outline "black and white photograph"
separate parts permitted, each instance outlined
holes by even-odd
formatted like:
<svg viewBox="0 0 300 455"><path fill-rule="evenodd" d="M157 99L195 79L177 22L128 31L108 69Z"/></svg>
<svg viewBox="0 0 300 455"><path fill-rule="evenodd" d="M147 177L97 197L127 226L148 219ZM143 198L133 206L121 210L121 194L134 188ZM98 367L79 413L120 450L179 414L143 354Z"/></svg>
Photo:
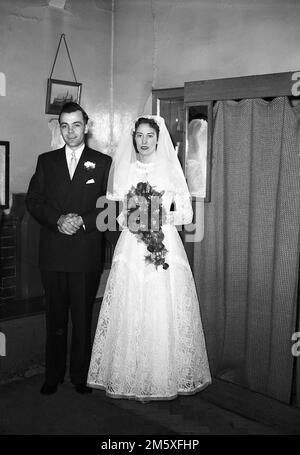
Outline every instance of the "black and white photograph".
<svg viewBox="0 0 300 455"><path fill-rule="evenodd" d="M45 108L46 114L59 114L62 107L66 102L75 102L80 103L81 92L81 88L82 84L74 82L63 81L52 79L48 79L47 89L46 110Z"/></svg>
<svg viewBox="0 0 300 455"><path fill-rule="evenodd" d="M178 450L184 452L227 448L258 446L257 436L267 437L269 446L300 435L300 4L299 0L27 0L0 0L0 444L6 440L12 450L61 449L56 436L68 436L69 449L101 452L111 450L125 452Z"/></svg>

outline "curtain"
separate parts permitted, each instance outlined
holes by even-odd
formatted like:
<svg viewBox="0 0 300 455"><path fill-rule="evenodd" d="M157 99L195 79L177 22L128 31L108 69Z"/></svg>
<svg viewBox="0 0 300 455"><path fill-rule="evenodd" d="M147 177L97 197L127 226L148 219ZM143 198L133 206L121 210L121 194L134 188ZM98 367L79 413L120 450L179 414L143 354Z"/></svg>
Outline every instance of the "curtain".
<svg viewBox="0 0 300 455"><path fill-rule="evenodd" d="M212 191L211 202L205 204L204 225L204 240L194 244L193 265L211 368L213 375L241 385L286 403L290 402L294 358L291 353L292 335L296 330L296 291L298 278L300 203L299 175L300 127L300 106L292 107L287 97L280 97L268 102L262 99L246 99L239 102L231 101L218 101L214 107L214 123L212 161Z"/></svg>

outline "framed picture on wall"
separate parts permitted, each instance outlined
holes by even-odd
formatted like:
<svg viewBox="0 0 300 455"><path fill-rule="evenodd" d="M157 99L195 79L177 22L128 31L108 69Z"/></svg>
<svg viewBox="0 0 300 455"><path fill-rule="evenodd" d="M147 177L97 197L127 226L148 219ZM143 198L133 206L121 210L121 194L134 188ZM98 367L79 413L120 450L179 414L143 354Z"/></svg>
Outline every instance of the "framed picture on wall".
<svg viewBox="0 0 300 455"><path fill-rule="evenodd" d="M81 91L82 84L77 82L73 82L54 79L48 79L47 88L46 104L45 113L48 114L54 114L58 115L63 105L67 102L75 102L80 103Z"/></svg>
<svg viewBox="0 0 300 455"><path fill-rule="evenodd" d="M9 208L9 142L5 141L0 141L0 205L1 209L5 209Z"/></svg>

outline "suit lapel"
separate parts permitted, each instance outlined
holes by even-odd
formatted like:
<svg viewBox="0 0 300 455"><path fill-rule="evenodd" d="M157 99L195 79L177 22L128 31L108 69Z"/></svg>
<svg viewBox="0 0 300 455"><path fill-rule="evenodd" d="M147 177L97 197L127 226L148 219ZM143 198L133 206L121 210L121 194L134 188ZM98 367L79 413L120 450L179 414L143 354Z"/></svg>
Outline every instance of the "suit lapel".
<svg viewBox="0 0 300 455"><path fill-rule="evenodd" d="M85 169L83 163L87 160L86 156L88 150L86 146L85 146L78 163L72 179L72 181L70 177L65 151L65 147L58 150L55 160L55 177L54 177L57 182L57 186L58 192L61 195L60 200L62 208L74 194L74 189L78 190L85 181Z"/></svg>
<svg viewBox="0 0 300 455"><path fill-rule="evenodd" d="M65 194L68 190L70 183L70 177L66 158L65 153L65 146L57 151L57 153L55 161L55 173L54 177L57 182L60 194Z"/></svg>
<svg viewBox="0 0 300 455"><path fill-rule="evenodd" d="M84 185L85 185L87 178L87 171L84 166L84 162L91 160L88 146L85 146L77 165L76 169L73 176L72 181L69 176L69 171L68 174L68 186L65 194L64 203L67 207L75 197L78 204L78 199L83 200L82 196L83 196Z"/></svg>
<svg viewBox="0 0 300 455"><path fill-rule="evenodd" d="M86 145L82 153L71 181L65 153L65 147L58 150L55 159L54 179L57 183L57 192L62 209L62 210L69 205L73 198L78 201L78 198L82 199L82 197L84 186L89 178L89 171L85 170L84 162L89 161L94 162L94 157L89 148Z"/></svg>
<svg viewBox="0 0 300 455"><path fill-rule="evenodd" d="M86 174L86 170L84 166L84 161L85 163L88 159L88 149L86 145L82 152L81 156L77 164L76 170L75 171L72 180L69 178L71 185L71 187L80 185L84 183L85 183Z"/></svg>

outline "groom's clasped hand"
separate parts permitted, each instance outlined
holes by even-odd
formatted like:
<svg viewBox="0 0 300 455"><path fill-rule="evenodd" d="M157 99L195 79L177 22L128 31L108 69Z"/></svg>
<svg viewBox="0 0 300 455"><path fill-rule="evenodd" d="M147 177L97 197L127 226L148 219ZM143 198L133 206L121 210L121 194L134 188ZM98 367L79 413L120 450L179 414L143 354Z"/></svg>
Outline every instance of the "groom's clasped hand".
<svg viewBox="0 0 300 455"><path fill-rule="evenodd" d="M63 234L72 235L76 233L80 228L83 224L83 222L82 217L75 213L69 213L65 215L61 215L57 222L59 232Z"/></svg>

